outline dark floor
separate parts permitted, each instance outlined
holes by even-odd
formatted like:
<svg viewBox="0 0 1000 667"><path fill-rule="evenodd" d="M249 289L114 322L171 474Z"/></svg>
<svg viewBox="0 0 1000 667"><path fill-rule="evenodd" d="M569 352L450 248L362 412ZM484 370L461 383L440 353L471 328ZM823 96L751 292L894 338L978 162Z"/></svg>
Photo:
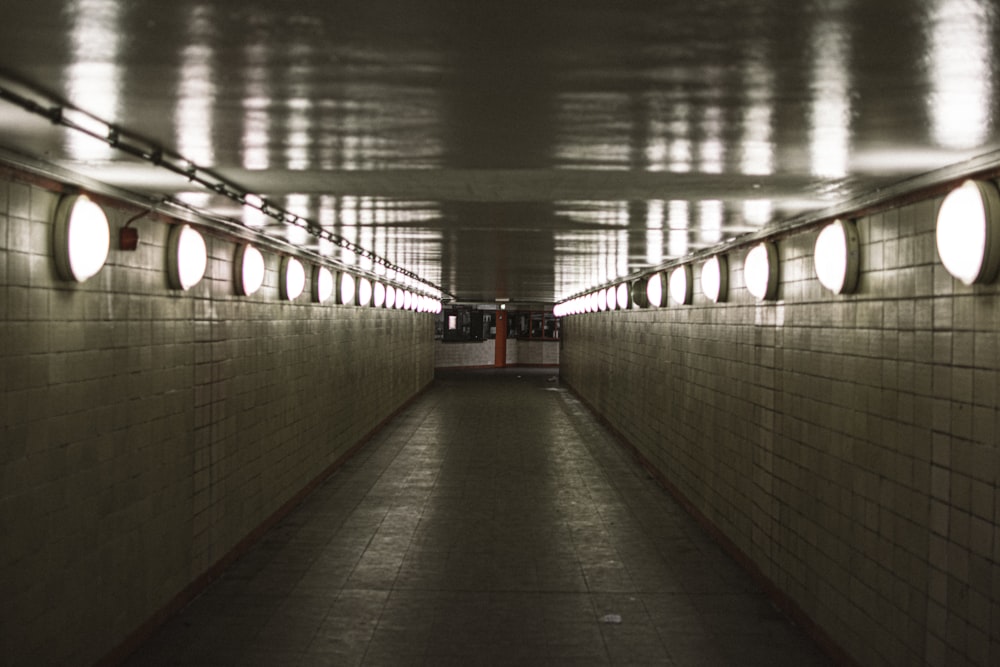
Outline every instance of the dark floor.
<svg viewBox="0 0 1000 667"><path fill-rule="evenodd" d="M827 665L829 660L774 609L749 578L698 527L559 384L553 371L443 373L436 383L197 599L132 657L129 665L445 665L636 665Z"/></svg>

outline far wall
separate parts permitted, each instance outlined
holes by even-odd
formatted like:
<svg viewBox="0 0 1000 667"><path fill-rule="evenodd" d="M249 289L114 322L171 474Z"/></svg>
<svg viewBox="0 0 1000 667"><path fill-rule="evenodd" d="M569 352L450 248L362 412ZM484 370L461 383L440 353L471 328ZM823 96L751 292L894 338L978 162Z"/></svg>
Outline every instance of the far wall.
<svg viewBox="0 0 1000 667"><path fill-rule="evenodd" d="M435 341L434 350L434 364L436 368L461 367L492 367L495 363L495 339L489 339L479 342L449 342ZM506 363L510 366L526 365L543 366L558 366L560 357L560 341L535 341L510 338L506 342Z"/></svg>

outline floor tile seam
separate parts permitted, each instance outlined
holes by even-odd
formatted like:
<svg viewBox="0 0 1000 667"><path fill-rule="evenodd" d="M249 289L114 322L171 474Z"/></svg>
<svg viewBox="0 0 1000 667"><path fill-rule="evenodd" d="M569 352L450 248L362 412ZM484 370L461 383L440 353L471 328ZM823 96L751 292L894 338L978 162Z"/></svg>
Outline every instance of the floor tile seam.
<svg viewBox="0 0 1000 667"><path fill-rule="evenodd" d="M622 457L623 453L617 442L612 440L605 427L594 419L588 412L573 410L573 406L567 406L564 398L563 407L566 412L578 413L582 423L590 422L592 429L586 433L581 433L576 421L569 419L579 436L589 436L592 432L602 433L605 437L601 438L606 446L601 445L588 437L580 437L580 440L601 471L602 476L609 487L613 489L619 502L639 524L643 527L642 513L635 510L621 487L621 477L616 468L610 469L602 463L608 457L626 463L633 473L638 463L630 459L625 461ZM613 532L613 525L607 520L606 513L601 513L598 508L597 512L606 531ZM626 560L616 548L615 550L619 560L631 577L631 572L625 562ZM669 507L672 499L663 494L663 507ZM656 482L648 476L642 480L644 487Z"/></svg>
<svg viewBox="0 0 1000 667"><path fill-rule="evenodd" d="M627 492L623 486L634 480L617 475L608 474L607 478L612 481L612 486L621 500L623 506L629 509L630 514L636 518L642 526L647 524L641 519L645 513L638 502L646 503L652 498L661 510L668 510L672 512L681 509L677 502L633 459L629 458L625 461L638 482L634 486L638 487L643 493L648 494L648 498L637 498L633 492ZM611 443L615 449L622 449L615 443ZM619 452L620 457L625 452Z"/></svg>
<svg viewBox="0 0 1000 667"><path fill-rule="evenodd" d="M347 521L364 501L369 497L373 489L384 477L394 461L405 448L404 442L396 451L392 458L384 465L352 509L343 520L341 525ZM390 512L394 503L392 501L380 504L386 508L378 522L374 527L371 537L365 546L367 550L378 531L384 523L386 518ZM392 497L394 499L400 497L401 491L397 491Z"/></svg>

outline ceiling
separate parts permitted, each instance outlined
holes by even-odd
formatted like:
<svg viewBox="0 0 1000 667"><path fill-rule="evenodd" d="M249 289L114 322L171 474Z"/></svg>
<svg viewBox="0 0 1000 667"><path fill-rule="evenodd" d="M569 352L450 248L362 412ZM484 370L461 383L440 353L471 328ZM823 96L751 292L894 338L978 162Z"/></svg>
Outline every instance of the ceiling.
<svg viewBox="0 0 1000 667"><path fill-rule="evenodd" d="M283 209L416 275L461 301L552 302L746 234L808 218L912 179L1000 149L998 78L1000 13L992 0L662 0L649 2L408 0L325 1L35 0L7 9L0 30L1 85L46 104L75 106ZM0 147L143 196L172 198L253 227L265 224L260 214L191 181L0 99ZM298 225L271 224L262 231L365 269L371 260L318 241Z"/></svg>

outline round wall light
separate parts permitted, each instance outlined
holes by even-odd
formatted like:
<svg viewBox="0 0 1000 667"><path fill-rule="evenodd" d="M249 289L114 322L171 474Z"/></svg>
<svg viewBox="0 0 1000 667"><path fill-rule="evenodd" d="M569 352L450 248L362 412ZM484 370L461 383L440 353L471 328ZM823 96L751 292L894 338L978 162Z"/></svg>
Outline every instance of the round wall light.
<svg viewBox="0 0 1000 667"><path fill-rule="evenodd" d="M617 292L616 287L612 286L604 289L604 295L607 302L607 308L610 312L617 308Z"/></svg>
<svg viewBox="0 0 1000 667"><path fill-rule="evenodd" d="M728 259L724 256L716 255L704 262L701 271L701 286L703 294L714 303L725 302L728 290Z"/></svg>
<svg viewBox="0 0 1000 667"><path fill-rule="evenodd" d="M354 276L345 271L339 273L339 288L337 296L337 303L341 305L354 305L356 294L356 282Z"/></svg>
<svg viewBox="0 0 1000 667"><path fill-rule="evenodd" d="M852 293L857 286L859 271L859 238L855 225L849 221L837 220L822 229L818 236L815 244L814 259L815 270L820 283L835 294Z"/></svg>
<svg viewBox="0 0 1000 667"><path fill-rule="evenodd" d="M386 297L386 286L380 282L375 282L373 288L373 307L380 308L385 305Z"/></svg>
<svg viewBox="0 0 1000 667"><path fill-rule="evenodd" d="M396 291L394 287L390 285L386 285L385 290L386 290L384 304L386 309L390 309L394 308L396 296Z"/></svg>
<svg viewBox="0 0 1000 667"><path fill-rule="evenodd" d="M281 262L280 281L280 290L281 298L287 300L292 301L299 297L304 290L305 284L305 275L304 268L300 261L293 257L284 257Z"/></svg>
<svg viewBox="0 0 1000 667"><path fill-rule="evenodd" d="M187 290L199 283L204 276L207 266L207 248L203 237L198 231L186 224L173 226L168 237L168 278L171 288L176 289Z"/></svg>
<svg viewBox="0 0 1000 667"><path fill-rule="evenodd" d="M1000 230L997 225L1000 214L1000 194L993 183L978 181L967 181L946 196L938 212L936 232L938 254L947 271L964 284L987 283L994 280L1000 267Z"/></svg>
<svg viewBox="0 0 1000 667"><path fill-rule="evenodd" d="M658 272L648 277L646 286L647 300L650 307L658 308L665 305L665 296L667 292L667 288L665 284L665 277L662 272Z"/></svg>
<svg viewBox="0 0 1000 667"><path fill-rule="evenodd" d="M669 290L672 300L679 305L687 305L691 303L693 290L692 271L690 264L684 264L673 269L670 275L669 282Z"/></svg>
<svg viewBox="0 0 1000 667"><path fill-rule="evenodd" d="M774 243L764 242L752 248L745 258L744 267L744 277L748 291L758 300L770 300L776 298L778 283L778 263L776 249Z"/></svg>
<svg viewBox="0 0 1000 667"><path fill-rule="evenodd" d="M640 278L632 282L631 287L631 298L634 305L639 308L645 308L649 307L649 299L647 293L648 278Z"/></svg>
<svg viewBox="0 0 1000 667"><path fill-rule="evenodd" d="M373 293L373 288L372 283L368 278L362 277L357 281L357 305L365 307L371 305Z"/></svg>
<svg viewBox="0 0 1000 667"><path fill-rule="evenodd" d="M413 295L409 290L405 290L403 294L403 301L402 310L410 310L412 305L412 301Z"/></svg>
<svg viewBox="0 0 1000 667"><path fill-rule="evenodd" d="M243 296L251 296L262 287L265 275L265 265L263 257L259 250L249 244L243 244L238 247L234 263L235 273L235 280L237 293Z"/></svg>
<svg viewBox="0 0 1000 667"><path fill-rule="evenodd" d="M108 257L110 245L110 231L107 217L102 208L84 195L69 195L63 197L56 208L54 223L54 254L57 272L62 279L83 282L97 274L103 267Z"/></svg>
<svg viewBox="0 0 1000 667"><path fill-rule="evenodd" d="M317 266L313 273L312 290L314 302L320 303L324 303L332 296L334 288L334 278L332 273L328 268L321 266Z"/></svg>
<svg viewBox="0 0 1000 667"><path fill-rule="evenodd" d="M608 307L607 298L605 290L600 290L595 293L595 302L597 307L596 310L599 311L606 311Z"/></svg>
<svg viewBox="0 0 1000 667"><path fill-rule="evenodd" d="M616 297L618 308L622 310L625 310L630 308L632 304L630 293L630 285L627 283L620 283L616 289Z"/></svg>

